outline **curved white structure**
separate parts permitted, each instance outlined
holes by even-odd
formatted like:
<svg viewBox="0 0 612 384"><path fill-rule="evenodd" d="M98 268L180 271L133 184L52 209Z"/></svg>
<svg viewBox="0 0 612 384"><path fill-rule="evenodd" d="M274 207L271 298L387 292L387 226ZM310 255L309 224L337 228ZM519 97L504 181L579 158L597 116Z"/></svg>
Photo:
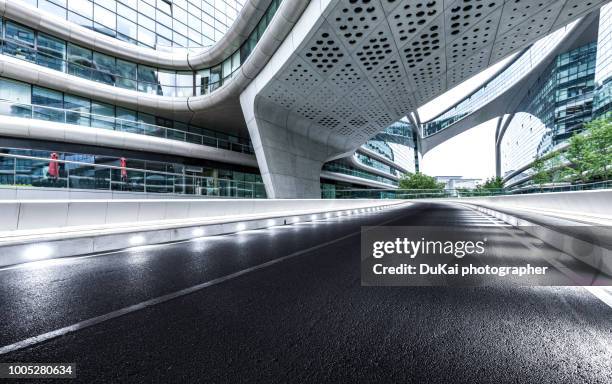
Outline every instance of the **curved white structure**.
<svg viewBox="0 0 612 384"><path fill-rule="evenodd" d="M209 94L185 97L170 97L127 90L81 78L0 54L0 75L112 104L200 126L210 126L232 134L251 137L268 198L320 197L321 166L327 161L349 156L375 134L423 104L496 62L598 8L606 1L556 0L537 3L495 0L484 0L468 4L461 0L448 1L438 0L283 0L249 56L223 85ZM214 46L200 51L166 53L122 43L57 18L13 0L0 0L0 14L37 29L96 50L139 63L177 70L192 70L220 63L241 45L267 9L271 0L250 0L224 38ZM423 153L436 144L433 137L420 140ZM364 169L370 168L356 161L355 166ZM377 174L384 173L373 168L367 171Z"/></svg>

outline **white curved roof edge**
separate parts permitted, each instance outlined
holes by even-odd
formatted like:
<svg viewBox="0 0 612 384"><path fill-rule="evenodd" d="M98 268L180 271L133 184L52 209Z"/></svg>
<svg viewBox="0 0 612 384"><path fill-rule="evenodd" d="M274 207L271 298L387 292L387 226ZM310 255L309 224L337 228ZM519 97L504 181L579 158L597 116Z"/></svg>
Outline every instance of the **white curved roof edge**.
<svg viewBox="0 0 612 384"><path fill-rule="evenodd" d="M235 52L248 37L266 11L272 0L248 0L227 32L217 43L209 47L203 47L201 51L188 53L187 49L175 52L165 52L139 46L110 37L68 21L65 19L41 10L22 1L14 0L0 0L0 15L32 28L96 51L142 64L176 70L187 70L210 67L218 64ZM286 20L292 20L291 8L282 7L282 3L277 12L283 12Z"/></svg>
<svg viewBox="0 0 612 384"><path fill-rule="evenodd" d="M232 78L227 80L223 86L209 94L186 97L171 97L145 93L113 86L82 78L12 57L0 54L0 76L6 77L108 103L124 107L152 113L161 112L179 114L183 113L190 114L218 105L239 94L263 68L295 24L308 3L303 0L283 0L277 13L249 57L237 71ZM12 0L0 0L0 4L3 2Z"/></svg>
<svg viewBox="0 0 612 384"><path fill-rule="evenodd" d="M372 187L380 189L397 189L398 187L391 184L387 184L357 177L340 173L327 171L322 171L320 176L323 178L338 181L349 182L355 184Z"/></svg>
<svg viewBox="0 0 612 384"><path fill-rule="evenodd" d="M421 154L424 155L434 148L448 140L478 125L507 113L512 113L529 89L525 85L533 81L548 66L550 62L568 46L570 46L593 21L597 15L593 13L579 19L569 30L562 39L560 39L551 51L547 54L522 77L494 98L489 100L481 106L445 128L438 131L426 137L421 137L421 130L419 130L419 136L420 142L419 149ZM501 136L497 139L501 140Z"/></svg>
<svg viewBox="0 0 612 384"><path fill-rule="evenodd" d="M132 133L46 121L8 116L3 116L0 120L0 136L10 136L10 137L73 143L137 151L143 151L171 155L184 156L252 167L257 167L256 156L248 154L196 144L180 141Z"/></svg>

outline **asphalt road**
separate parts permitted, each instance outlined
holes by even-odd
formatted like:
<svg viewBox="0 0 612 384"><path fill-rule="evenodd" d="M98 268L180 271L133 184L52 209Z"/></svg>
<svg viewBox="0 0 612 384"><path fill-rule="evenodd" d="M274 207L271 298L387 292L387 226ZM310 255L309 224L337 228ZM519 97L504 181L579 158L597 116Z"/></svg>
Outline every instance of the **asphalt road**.
<svg viewBox="0 0 612 384"><path fill-rule="evenodd" d="M294 383L310 382L495 383L612 383L612 309L582 287L363 287L360 282L360 227L380 225L434 225L455 226L458 232L483 223L508 236L508 245L518 249L525 247L512 236L512 228L497 227L496 221L465 208L449 205L424 203L386 211L246 232L160 246L144 247L99 256L48 261L0 270L0 348L97 317L97 324L1 355L0 362L76 362L78 379L72 382L178 382L234 383L249 382ZM104 315L196 286L193 292L105 320ZM546 247L529 237L515 233L539 247Z"/></svg>

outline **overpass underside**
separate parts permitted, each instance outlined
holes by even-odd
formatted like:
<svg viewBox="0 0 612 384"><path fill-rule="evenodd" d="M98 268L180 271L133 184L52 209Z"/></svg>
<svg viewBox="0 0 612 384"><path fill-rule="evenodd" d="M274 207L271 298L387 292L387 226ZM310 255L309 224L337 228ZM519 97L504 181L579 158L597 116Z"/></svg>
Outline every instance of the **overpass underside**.
<svg viewBox="0 0 612 384"><path fill-rule="evenodd" d="M241 103L268 195L273 198L318 197L320 172L323 163L352 152L381 130L442 93L538 39L601 6L607 1L581 1L577 0L530 2L500 1L440 1L344 0L336 1L312 0L291 32L266 66L241 95Z"/></svg>

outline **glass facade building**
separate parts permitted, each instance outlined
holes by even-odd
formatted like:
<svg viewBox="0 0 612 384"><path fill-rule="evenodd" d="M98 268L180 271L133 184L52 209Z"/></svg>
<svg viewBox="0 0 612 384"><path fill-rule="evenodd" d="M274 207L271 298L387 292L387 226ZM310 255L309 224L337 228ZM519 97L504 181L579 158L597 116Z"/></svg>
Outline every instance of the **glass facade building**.
<svg viewBox="0 0 612 384"><path fill-rule="evenodd" d="M90 80L125 89L168 97L185 97L208 94L219 88L234 75L250 54L270 23L281 1L273 0L257 26L240 48L220 63L212 67L194 70L178 71L152 67L124 60L77 45L35 30L10 20L0 18L0 53L10 56L52 69Z"/></svg>
<svg viewBox="0 0 612 384"><path fill-rule="evenodd" d="M553 51L556 47L573 29L577 22L574 22L537 41L529 48L522 53L506 67L481 87L453 107L429 121L422 124L422 133L423 137L430 136L446 128L462 119L485 105L496 98L533 70L548 54Z"/></svg>
<svg viewBox="0 0 612 384"><path fill-rule="evenodd" d="M0 187L14 186L25 187L40 187L70 189L157 193L240 198L266 198L265 189L260 174L208 167L194 167L184 163L172 163L131 158L120 158L106 155L0 147ZM50 175L49 167L52 162L57 164L57 175Z"/></svg>
<svg viewBox="0 0 612 384"><path fill-rule="evenodd" d="M250 154L254 153L250 140L189 124L81 97L26 83L0 77L0 115L37 119L82 126L134 133L203 145Z"/></svg>
<svg viewBox="0 0 612 384"><path fill-rule="evenodd" d="M563 145L573 134L581 132L585 123L599 116L592 106L595 94L595 76L597 64L598 42L592 42L559 55L542 74L539 79L529 90L518 110L511 119L501 140L500 153L502 176L506 177L508 186L518 185L517 183L528 182L532 171L529 166L537 158L547 154Z"/></svg>
<svg viewBox="0 0 612 384"><path fill-rule="evenodd" d="M30 5L84 27L127 42L152 48L163 46L186 47L199 47L211 45L222 37L234 21L244 5L245 0L81 0L26 0Z"/></svg>

